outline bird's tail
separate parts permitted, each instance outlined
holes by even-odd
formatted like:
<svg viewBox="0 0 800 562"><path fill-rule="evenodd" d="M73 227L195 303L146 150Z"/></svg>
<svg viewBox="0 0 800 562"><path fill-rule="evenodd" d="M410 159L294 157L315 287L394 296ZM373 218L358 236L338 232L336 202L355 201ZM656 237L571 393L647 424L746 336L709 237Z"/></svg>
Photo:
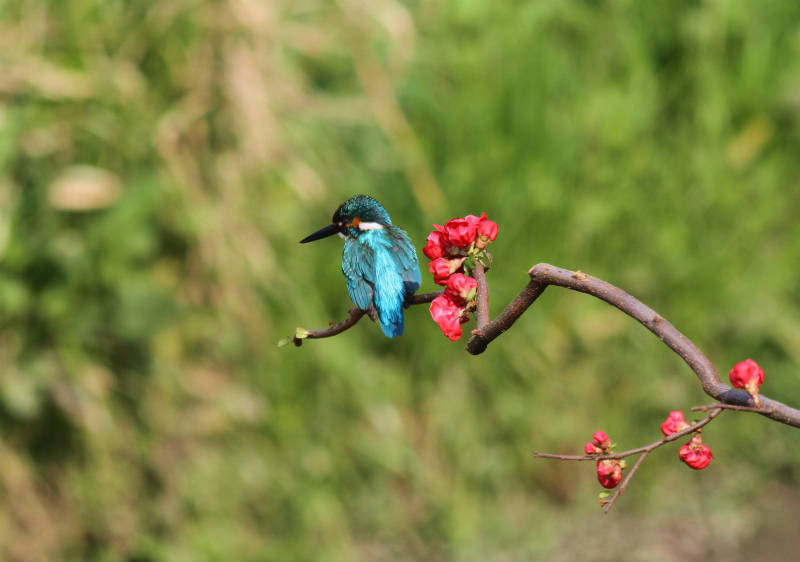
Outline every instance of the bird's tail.
<svg viewBox="0 0 800 562"><path fill-rule="evenodd" d="M382 330L385 335L390 338L402 335L404 331L404 320L402 311L398 311L394 314L385 314L379 316L379 322Z"/></svg>

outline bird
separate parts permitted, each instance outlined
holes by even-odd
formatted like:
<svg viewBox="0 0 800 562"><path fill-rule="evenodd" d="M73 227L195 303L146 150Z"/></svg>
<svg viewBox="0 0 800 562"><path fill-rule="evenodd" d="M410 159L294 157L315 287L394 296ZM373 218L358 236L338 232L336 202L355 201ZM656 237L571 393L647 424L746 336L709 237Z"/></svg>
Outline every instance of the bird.
<svg viewBox="0 0 800 562"><path fill-rule="evenodd" d="M378 322L384 334L390 338L404 334L404 318L403 311L421 284L421 276L416 252L406 232L401 228L393 224L385 208L375 199L367 195L356 195L342 203L333 214L332 223L304 238L300 243L307 243L337 234L344 239L341 270L344 276L348 294L355 305L366 312L372 320Z"/></svg>

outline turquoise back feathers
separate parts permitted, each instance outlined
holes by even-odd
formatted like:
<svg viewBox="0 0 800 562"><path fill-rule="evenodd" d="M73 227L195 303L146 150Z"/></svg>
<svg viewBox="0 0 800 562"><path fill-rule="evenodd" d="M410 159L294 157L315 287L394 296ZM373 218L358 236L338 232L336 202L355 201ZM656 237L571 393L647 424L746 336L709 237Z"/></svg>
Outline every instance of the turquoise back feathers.
<svg viewBox="0 0 800 562"><path fill-rule="evenodd" d="M399 227L392 225L390 217L381 204L369 196L359 195L344 202L334 214L332 224L305 238L302 242L307 242L338 233L345 238L342 259L342 269L350 299L360 308L366 311L378 321L384 334L389 337L401 335L404 330L403 310L422 282L416 252L407 234Z"/></svg>

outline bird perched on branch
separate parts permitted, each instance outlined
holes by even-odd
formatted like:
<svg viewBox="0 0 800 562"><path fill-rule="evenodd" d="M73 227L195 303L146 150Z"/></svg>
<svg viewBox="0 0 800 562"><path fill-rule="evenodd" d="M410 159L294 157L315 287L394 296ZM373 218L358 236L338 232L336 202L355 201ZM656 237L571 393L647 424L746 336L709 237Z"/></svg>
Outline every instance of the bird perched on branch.
<svg viewBox="0 0 800 562"><path fill-rule="evenodd" d="M404 332L403 309L420 286L421 278L416 252L406 232L393 224L387 212L377 200L365 195L357 195L342 203L335 212L331 224L304 238L300 243L307 243L338 233L344 240L342 269L350 298L356 305L367 313L373 321L378 321L385 335L392 338Z"/></svg>

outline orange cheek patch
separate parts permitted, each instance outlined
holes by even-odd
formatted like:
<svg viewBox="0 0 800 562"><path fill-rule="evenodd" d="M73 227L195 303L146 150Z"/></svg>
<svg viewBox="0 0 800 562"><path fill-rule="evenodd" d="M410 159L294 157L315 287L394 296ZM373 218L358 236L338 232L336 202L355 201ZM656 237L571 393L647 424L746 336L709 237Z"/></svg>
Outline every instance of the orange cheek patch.
<svg viewBox="0 0 800 562"><path fill-rule="evenodd" d="M354 228L358 228L361 221L360 217L354 217L350 223L349 227L350 226Z"/></svg>

